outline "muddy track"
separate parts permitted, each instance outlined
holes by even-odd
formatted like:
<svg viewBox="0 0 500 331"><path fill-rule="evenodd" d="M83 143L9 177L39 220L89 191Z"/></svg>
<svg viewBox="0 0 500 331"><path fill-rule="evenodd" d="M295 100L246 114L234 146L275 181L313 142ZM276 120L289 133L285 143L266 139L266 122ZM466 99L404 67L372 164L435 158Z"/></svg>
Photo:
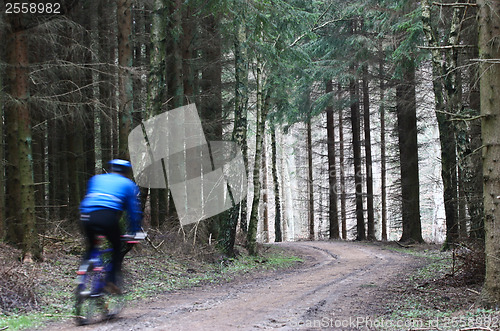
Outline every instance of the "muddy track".
<svg viewBox="0 0 500 331"><path fill-rule="evenodd" d="M127 308L118 319L84 327L72 327L70 322L63 325L59 324L56 329L69 330L220 330L280 329L284 330L307 329L317 326L338 330L361 329L352 325L353 320L384 313L384 289L392 281L399 281L401 275L414 268L419 263L415 258L370 244L338 241L340 242L298 242L280 244L304 258L304 264L297 269L265 273L252 278L243 279L225 284L184 290L159 296L155 300L141 302Z"/></svg>

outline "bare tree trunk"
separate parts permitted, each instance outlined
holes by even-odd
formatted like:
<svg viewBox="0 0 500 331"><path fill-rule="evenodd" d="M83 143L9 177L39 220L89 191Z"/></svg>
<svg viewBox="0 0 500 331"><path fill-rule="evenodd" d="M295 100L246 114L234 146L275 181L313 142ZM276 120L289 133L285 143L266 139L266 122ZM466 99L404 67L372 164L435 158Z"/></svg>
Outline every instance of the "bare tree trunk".
<svg viewBox="0 0 500 331"><path fill-rule="evenodd" d="M381 55L379 64L380 88L380 104L379 108L380 116L380 128L381 170L381 222L382 230L381 239L386 242L388 238L387 233L387 198L386 175L386 157L385 116L385 85L383 61ZM379 46L383 52L382 45Z"/></svg>
<svg viewBox="0 0 500 331"><path fill-rule="evenodd" d="M195 102L194 97L195 92L194 79L193 60L194 44L193 46L195 32L196 28L195 21L192 14L193 6L189 4L183 6L182 30L183 34L182 40L180 42L182 57L182 76L183 82L182 82L184 97L186 100L185 104L193 103Z"/></svg>
<svg viewBox="0 0 500 331"><path fill-rule="evenodd" d="M272 159L272 172L274 187L275 209L275 220L274 224L275 234L275 242L279 242L283 241L281 219L281 205L279 183L277 167L277 155L276 136L275 125L271 123L271 137Z"/></svg>
<svg viewBox="0 0 500 331"><path fill-rule="evenodd" d="M459 240L464 240L468 237L467 232L467 226L466 203L466 198L465 193L463 176L462 171L459 166L457 171L458 171L457 175L458 179L458 218L459 236Z"/></svg>
<svg viewBox="0 0 500 331"><path fill-rule="evenodd" d="M268 173L266 145L265 128L264 133L262 151L262 192L262 203L263 211L262 215L263 221L263 229L262 229L266 243L270 241L269 232L269 217L268 194Z"/></svg>
<svg viewBox="0 0 500 331"><path fill-rule="evenodd" d="M341 229L342 235L342 239L347 240L347 228L346 205L346 201L345 178L345 172L344 149L344 140L343 123L344 119L343 114L343 107L340 105L338 118L339 128L339 156L340 178L340 191L341 213L341 223L342 227ZM338 96L340 99L340 94L342 90L341 84L338 84Z"/></svg>
<svg viewBox="0 0 500 331"><path fill-rule="evenodd" d="M359 89L357 81L351 79L350 84L351 114L352 135L353 157L355 176L355 190L356 212L356 240L366 240L366 234L364 218L363 201L363 194L362 171L360 131L360 122L359 99Z"/></svg>
<svg viewBox="0 0 500 331"><path fill-rule="evenodd" d="M16 239L16 244L21 244L23 255L23 261L32 261L33 258L37 259L41 257L41 252L38 240L38 234L36 226L33 172L33 159L32 148L31 121L29 109L27 102L29 93L28 81L28 44L26 32L21 22L21 15L13 14L7 16L10 27L7 38L7 62L8 66L6 90L13 100L6 105L6 118L14 121L8 123L14 127L8 136L11 140L7 143L13 144L17 151L13 153L11 148L9 155L15 157L15 160L9 160L9 162L17 161L17 163L11 163L10 167L13 178L6 177L10 182L9 187L18 186L18 188L10 191L9 204L17 211L11 214L18 219L10 221L18 226L16 230L20 232L10 239Z"/></svg>
<svg viewBox="0 0 500 331"><path fill-rule="evenodd" d="M327 133L328 168L329 196L329 239L339 239L338 206L337 202L338 196L338 191L336 169L335 137L334 118L333 106L329 105L326 109ZM325 92L328 94L333 92L333 82L329 79L326 83L326 88Z"/></svg>
<svg viewBox="0 0 500 331"><path fill-rule="evenodd" d="M118 141L119 145L118 152L119 158L129 159L128 144L128 136L131 130L132 125L133 103L133 85L132 76L130 71L133 63L133 54L131 37L132 31L131 0L118 0L117 5L118 39L118 64L119 68L118 72L119 112L119 128Z"/></svg>
<svg viewBox="0 0 500 331"><path fill-rule="evenodd" d="M236 13L234 21L236 34L234 43L235 55L235 115L234 113L235 120L233 132L233 139L241 148L246 171L248 175L247 121L248 89L248 70L247 39L245 23L246 21L246 1L234 0L234 4ZM239 214L240 222L240 227L243 232L247 232L247 199L243 199L240 203L240 210Z"/></svg>
<svg viewBox="0 0 500 331"><path fill-rule="evenodd" d="M500 157L500 136L498 128L500 127L500 92L500 65L497 60L500 56L500 15L500 0L478 0L479 10L479 46L481 63L480 82L483 152L484 213L485 219L485 239L486 275L481 297L484 305L496 307L500 304L500 262L497 255L500 250L500 228L497 223L500 218L500 210L498 201L500 176L498 168L498 161Z"/></svg>
<svg viewBox="0 0 500 331"><path fill-rule="evenodd" d="M456 162L457 157L456 152L455 130L453 125L450 121L450 114L454 111L452 103L453 96L448 92L447 104L445 103L443 91L445 85L442 81L442 77L446 77L450 72L447 64L443 61L443 57L439 48L439 43L437 34L432 28L431 20L432 20L429 0L424 0L421 2L422 10L422 15L423 29L429 45L433 47L432 54L433 82L433 89L435 98L436 110L436 114L440 134L442 173L446 220L446 239L445 246L450 243L455 242L458 236L457 213L457 185ZM449 79L447 83L452 83Z"/></svg>
<svg viewBox="0 0 500 331"><path fill-rule="evenodd" d="M469 237L484 243L484 222L483 201L482 162L481 147L482 143L481 138L481 121L479 118L469 122L467 135L466 139L468 146L463 156L462 166L463 171L465 196L467 201L467 207L470 217L470 228ZM480 98L479 87L477 83L479 80L479 66L470 66L468 71L469 89L469 95L468 100L469 106L472 111L472 116L476 115L480 115ZM466 36L465 45L476 45L469 50L468 58L476 59L479 58L478 40L478 34L469 32ZM478 23L476 19L468 20L469 24L466 28L468 28L472 31L478 31Z"/></svg>
<svg viewBox="0 0 500 331"><path fill-rule="evenodd" d="M162 106L167 100L167 96L166 79L165 75L166 71L166 36L167 6L166 1L162 0L155 0L153 4L151 23L151 50L149 62L150 64L148 80L148 95L146 104L147 118L151 118L159 114L163 111ZM159 206L160 193L161 189L150 189L149 199L150 205L150 209L151 227L158 228L160 224ZM164 197L161 201L165 201Z"/></svg>
<svg viewBox="0 0 500 331"><path fill-rule="evenodd" d="M374 204L373 183L372 160L371 143L370 110L369 99L368 68L365 64L363 67L363 107L364 124L365 146L365 152L366 174L367 194L366 198L367 202L367 240L376 240L374 212Z"/></svg>
<svg viewBox="0 0 500 331"><path fill-rule="evenodd" d="M404 78L396 87L396 107L398 123L397 124L398 128L400 159L401 180L403 227L403 232L400 240L404 242L406 241L423 242L421 231L419 189L418 156L417 133L416 105L415 84L415 70L413 62L403 63L404 69Z"/></svg>
<svg viewBox="0 0 500 331"><path fill-rule="evenodd" d="M5 167L0 168L0 241L4 239L6 234L5 213L5 188L4 184L5 172ZM4 107L0 107L0 159L5 165L4 134ZM4 90L3 78L4 76L4 71L0 69L0 90ZM0 104L4 105L4 94L0 92ZM3 38L3 34L4 33L0 32L0 42L4 42Z"/></svg>
<svg viewBox="0 0 500 331"><path fill-rule="evenodd" d="M250 217L247 235L247 243L250 255L257 255L257 244L256 239L257 235L258 215L258 211L261 189L260 174L261 168L260 168L262 153L263 138L264 134L265 122L268 110L270 106L270 95L266 92L263 104L257 106L257 126L255 135L256 143L255 155L253 173L253 178L254 192Z"/></svg>
<svg viewBox="0 0 500 331"><path fill-rule="evenodd" d="M309 229L309 239L314 241L315 237L315 222L314 199L314 192L313 185L314 181L313 172L313 164L312 141L312 137L311 118L309 118L306 124L307 130L307 146L308 168L308 207Z"/></svg>
<svg viewBox="0 0 500 331"><path fill-rule="evenodd" d="M222 140L222 75L221 52L222 42L220 32L220 19L212 14L211 14L204 19L205 39L206 44L203 50L204 59L208 62L204 64L202 73L201 90L202 95L201 106L201 118L207 140Z"/></svg>
<svg viewBox="0 0 500 331"><path fill-rule="evenodd" d="M170 23L168 31L170 32L169 41L167 48L167 77L166 77L168 88L168 98L171 109L177 108L183 106L183 95L184 91L183 84L183 61L181 43L181 39L184 38L177 35L182 28L182 4L181 0L170 1Z"/></svg>
<svg viewBox="0 0 500 331"><path fill-rule="evenodd" d="M115 103L113 94L114 86L112 79L114 76L113 65L108 71L102 70L99 73L99 87L100 113L99 111L101 164L105 167L113 157L112 142L112 115L115 111L114 107ZM101 0L98 5L98 12L105 13L109 15L99 15L98 28L98 37L99 47L98 54L100 62L110 64L114 63L115 53L115 43L108 37L112 34L110 30L111 24L110 14L112 10L112 7L108 0Z"/></svg>

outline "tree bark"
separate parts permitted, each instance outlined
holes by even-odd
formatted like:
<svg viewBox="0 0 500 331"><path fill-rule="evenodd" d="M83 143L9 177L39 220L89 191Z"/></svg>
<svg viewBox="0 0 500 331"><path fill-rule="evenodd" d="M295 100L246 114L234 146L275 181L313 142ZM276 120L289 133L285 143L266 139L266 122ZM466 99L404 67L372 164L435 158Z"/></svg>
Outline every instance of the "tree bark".
<svg viewBox="0 0 500 331"><path fill-rule="evenodd" d="M355 192L356 214L356 240L366 240L366 234L364 218L363 201L362 165L361 156L360 125L359 96L359 88L358 83L355 79L351 79L349 88L350 94L351 104L350 108L351 112L352 140L353 152L353 160L355 176ZM350 69L354 71L354 68Z"/></svg>
<svg viewBox="0 0 500 331"><path fill-rule="evenodd" d="M255 136L256 141L255 154L253 173L253 183L254 187L253 192L254 193L252 202L251 211L247 235L247 243L250 255L254 255L258 254L256 238L257 238L258 215L258 210L261 190L260 173L261 169L260 166L262 154L262 150L265 122L270 103L270 96L266 93L263 103L257 106L257 126Z"/></svg>
<svg viewBox="0 0 500 331"><path fill-rule="evenodd" d="M168 10L166 0L155 0L153 4L151 23L151 31L150 35L151 49L149 63L150 63L148 79L148 94L146 104L146 118L149 119L159 114L164 110L163 105L167 100L166 65L166 26ZM160 222L159 206L160 202L160 193L161 189L150 189L149 199L150 205L150 211L151 227L159 228ZM162 198L164 206L166 198Z"/></svg>
<svg viewBox="0 0 500 331"><path fill-rule="evenodd" d="M112 114L114 111L115 99L113 95L115 90L112 78L114 74L113 66L111 66L108 72L103 70L99 71L99 101L99 111L100 140L101 166L105 167L113 157L112 140ZM99 15L98 26L98 39L99 45L98 54L100 62L109 64L114 63L115 53L115 44L114 39L109 39L111 23L110 15ZM108 0L101 0L98 5L98 12L103 13L111 13L113 9Z"/></svg>
<svg viewBox="0 0 500 331"><path fill-rule="evenodd" d="M232 138L241 148L246 171L248 176L248 158L247 135L247 117L248 95L248 70L247 39L245 21L246 23L246 1L234 0L235 12L236 12L234 22L236 34L234 42L235 62L235 105L233 137ZM240 203L239 212L240 227L243 232L247 232L247 199L243 199Z"/></svg>
<svg viewBox="0 0 500 331"><path fill-rule="evenodd" d="M338 207L337 200L338 200L337 183L336 164L335 141L335 137L334 114L333 107L331 104L326 107L327 135L328 170L329 196L329 239L339 239ZM333 82L329 79L326 83L326 88L325 92L331 94L333 91Z"/></svg>
<svg viewBox="0 0 500 331"><path fill-rule="evenodd" d="M416 110L415 77L415 68L413 62L409 61L409 63L404 63L403 68L404 72L402 81L400 81L396 87L396 105L400 158L401 183L402 201L402 236L400 241L405 242L409 241L422 242L420 214L419 181L418 162L417 127Z"/></svg>
<svg viewBox="0 0 500 331"><path fill-rule="evenodd" d="M4 184L5 172L5 167L0 170L0 241L4 239L6 234L5 211L5 188ZM4 136L4 107L0 107L0 160L5 161ZM4 71L0 69L0 90L4 89L3 79L4 75ZM4 105L4 94L0 92L0 104ZM3 35L0 31L0 42L4 43Z"/></svg>
<svg viewBox="0 0 500 331"><path fill-rule="evenodd" d="M365 147L366 179L367 193L366 197L367 205L367 240L376 240L374 210L373 177L373 171L371 144L370 110L369 99L368 67L365 64L362 69L363 73L363 119L365 142Z"/></svg>
<svg viewBox="0 0 500 331"><path fill-rule="evenodd" d="M343 114L343 106L340 106L339 111L338 119L339 127L339 151L340 183L340 192L341 212L340 210L341 218L341 225L342 239L347 240L347 227L346 204L345 176L344 147L344 127L343 123L344 119ZM338 84L338 98L340 98L340 94L342 90L341 84Z"/></svg>
<svg viewBox="0 0 500 331"><path fill-rule="evenodd" d="M13 100L6 105L6 119L14 121L8 124L13 126L7 137L11 141L7 141L8 145L12 144L9 155L15 159L9 159L10 165L10 172L7 178L10 190L9 203L15 211L10 214L15 219L10 221L14 226L12 230L20 232L9 238L22 247L23 261L29 262L42 256L38 240L38 234L36 225L34 191L32 153L31 117L28 104L29 94L29 80L28 65L29 67L27 33L21 22L21 15L13 14L7 17L10 27L7 37L7 61L8 67L6 77L6 90ZM13 186L19 187L13 190Z"/></svg>
<svg viewBox="0 0 500 331"><path fill-rule="evenodd" d="M457 189L456 154L455 127L450 120L450 114L455 111L453 104L455 98L453 80L454 75L449 71L455 69L450 67L450 63L445 62L439 48L440 44L437 35L432 26L431 8L429 0L425 0L421 1L422 13L423 30L426 36L429 46L433 47L432 52L433 89L436 107L436 114L440 135L441 153L442 175L444 194L446 225L446 239L445 246L457 240L458 236L457 211L457 203L458 193ZM446 56L448 59L453 58L454 54ZM443 82L443 77L447 79L447 82ZM444 90L446 84L448 89ZM446 92L446 103L444 92Z"/></svg>
<svg viewBox="0 0 500 331"><path fill-rule="evenodd" d="M279 184L277 165L277 154L276 131L275 124L271 124L271 138L272 160L272 172L274 187L275 211L275 220L274 224L275 234L275 242L282 242L283 240L281 221L281 204Z"/></svg>
<svg viewBox="0 0 500 331"><path fill-rule="evenodd" d="M381 55L380 59L378 72L380 77L380 103L379 107L380 119L380 133L381 173L381 238L384 242L388 240L387 231L387 205L386 168L386 139L385 110L385 86L383 58ZM381 54L383 51L382 44L380 44Z"/></svg>
<svg viewBox="0 0 500 331"><path fill-rule="evenodd" d="M467 207L470 217L470 229L469 234L470 238L477 240L484 244L484 223L483 200L482 166L481 149L481 121L479 118L468 123L468 130L466 136L467 146L461 162L465 195L467 203ZM479 66L470 66L468 72L469 88L468 101L472 117L480 115L480 98L479 87L477 83L479 80ZM470 51L468 58L474 59L479 58L478 41L478 33L467 33L465 43L469 45L475 45ZM468 20L469 24L466 28L472 31L478 31L478 24L476 19ZM474 15L474 19L476 13L470 14L470 16Z"/></svg>
<svg viewBox="0 0 500 331"><path fill-rule="evenodd" d="M498 165L500 158L500 135L498 129L500 125L500 92L500 65L498 61L500 57L500 15L500 0L478 0L479 10L479 53L481 62L480 77L481 112L482 118L483 162L485 237L486 275L481 297L485 306L498 306L500 302L500 262L498 258L500 254L500 228L497 223L500 219L499 190L500 175Z"/></svg>
<svg viewBox="0 0 500 331"><path fill-rule="evenodd" d="M269 197L268 192L269 187L268 186L268 172L266 142L265 129L264 131L263 143L262 150L262 184L261 182L262 188L261 190L262 194L262 205L263 211L262 215L263 221L263 227L262 231L264 236L265 243L270 241L269 230L269 210L268 201Z"/></svg>
<svg viewBox="0 0 500 331"><path fill-rule="evenodd" d="M118 156L125 159L129 159L128 144L128 136L132 128L133 100L133 82L131 73L131 69L133 64L133 53L131 37L132 31L131 0L118 0L117 5L118 39L118 88L119 102L118 106L119 112Z"/></svg>
<svg viewBox="0 0 500 331"><path fill-rule="evenodd" d="M307 138L307 148L308 170L308 181L307 179L308 187L308 211L309 233L309 240L315 240L315 221L314 198L314 189L313 182L314 184L313 167L313 162L312 141L312 137L311 118L309 118L306 124Z"/></svg>

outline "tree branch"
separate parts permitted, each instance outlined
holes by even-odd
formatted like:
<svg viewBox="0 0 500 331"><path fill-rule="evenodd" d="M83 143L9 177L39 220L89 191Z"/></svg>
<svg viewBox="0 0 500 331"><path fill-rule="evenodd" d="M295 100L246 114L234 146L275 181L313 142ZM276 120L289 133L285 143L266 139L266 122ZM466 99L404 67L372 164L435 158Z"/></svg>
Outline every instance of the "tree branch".
<svg viewBox="0 0 500 331"><path fill-rule="evenodd" d="M327 9L319 16L314 25L310 30L310 32L314 32L319 29L329 24L340 21L342 21L345 19L336 19L328 21L320 25L317 25L319 21L320 20L324 17L329 10L333 4L333 2L331 2ZM303 38L304 38L307 33L304 33L297 38L296 38L294 42L293 43L289 45L289 47L293 47L294 46Z"/></svg>
<svg viewBox="0 0 500 331"><path fill-rule="evenodd" d="M418 48L423 49L432 49L430 50L439 49L445 49L462 48L466 48L470 47L470 48L475 47L477 46L471 45L448 45L444 46L418 46Z"/></svg>
<svg viewBox="0 0 500 331"><path fill-rule="evenodd" d="M460 7L465 7L469 6L473 7L478 5L475 3L458 3L460 2L452 3L444 3L434 2L431 4L438 6L445 7L443 6Z"/></svg>

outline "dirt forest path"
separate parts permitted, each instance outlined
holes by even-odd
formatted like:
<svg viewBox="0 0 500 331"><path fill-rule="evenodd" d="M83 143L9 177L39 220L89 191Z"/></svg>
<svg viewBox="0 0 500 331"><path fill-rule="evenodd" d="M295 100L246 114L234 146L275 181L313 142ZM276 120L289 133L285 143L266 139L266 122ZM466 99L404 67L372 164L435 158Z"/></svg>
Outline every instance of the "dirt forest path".
<svg viewBox="0 0 500 331"><path fill-rule="evenodd" d="M384 299L388 294L384 290L390 282L401 281L403 275L416 267L419 263L418 259L408 255L384 249L380 246L363 243L323 241L325 242L298 242L280 244L304 258L303 266L295 269L264 273L253 277L214 286L207 286L174 292L160 296L153 301L142 301L126 308L122 313L120 318L106 322L82 327L72 327L71 323L59 324L56 329L65 330L235 330L273 329L287 330L306 329L317 327L338 330L362 330L365 317L383 314L385 308ZM359 324L354 327L353 321Z"/></svg>

